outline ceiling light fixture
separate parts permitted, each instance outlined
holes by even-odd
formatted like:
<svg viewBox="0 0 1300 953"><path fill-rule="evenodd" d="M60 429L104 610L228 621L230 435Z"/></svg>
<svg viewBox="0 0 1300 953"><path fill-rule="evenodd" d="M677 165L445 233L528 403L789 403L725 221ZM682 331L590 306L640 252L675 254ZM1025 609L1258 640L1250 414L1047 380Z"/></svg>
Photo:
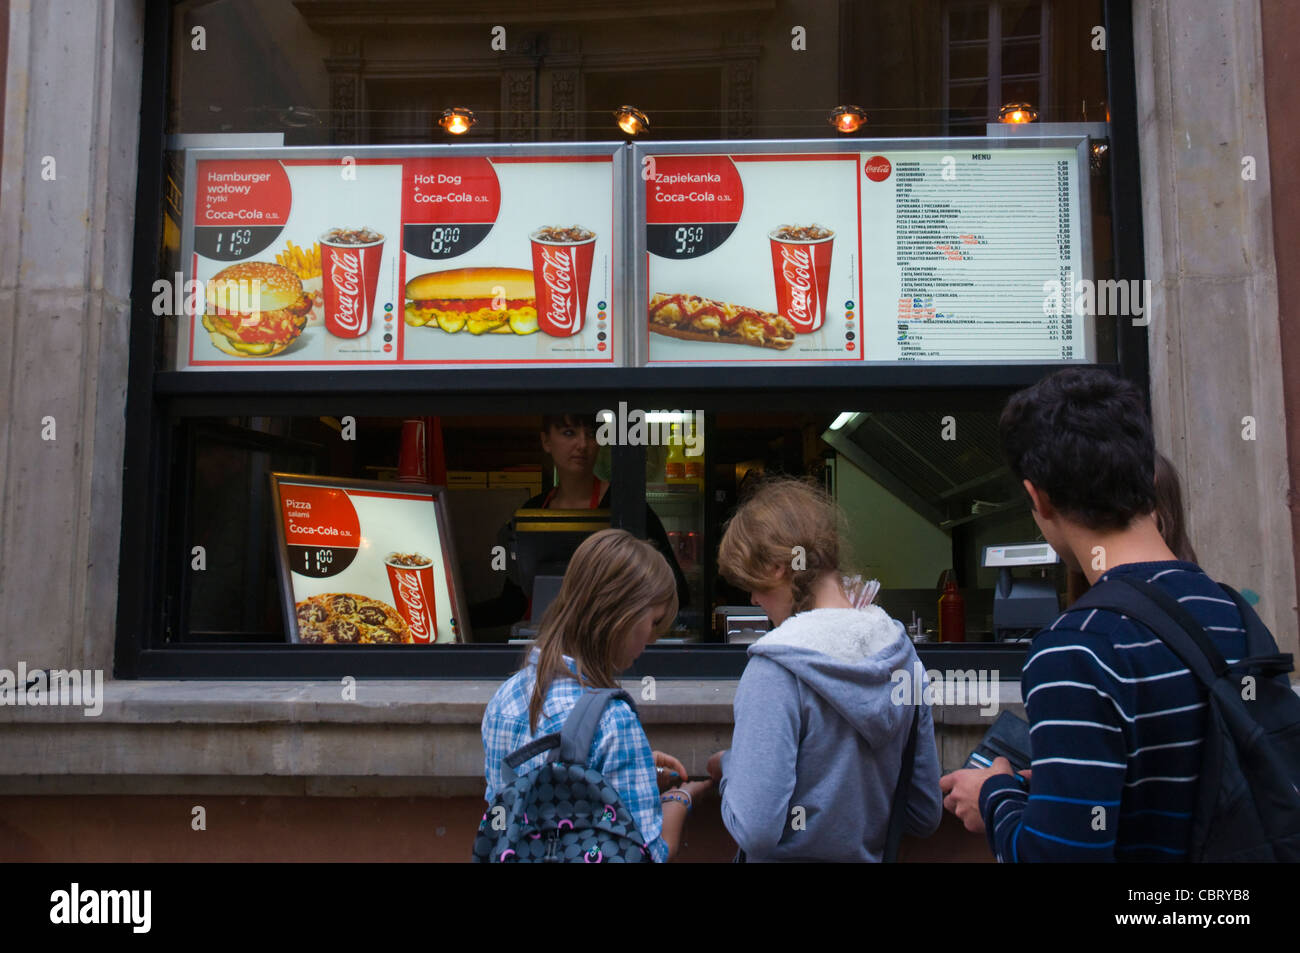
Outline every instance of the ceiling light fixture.
<svg viewBox="0 0 1300 953"><path fill-rule="evenodd" d="M438 124L449 133L456 135L461 135L468 131L477 121L473 113L470 109L462 107L454 107L444 111Z"/></svg>
<svg viewBox="0 0 1300 953"><path fill-rule="evenodd" d="M862 108L854 105L842 105L836 107L831 113L828 118L829 123L835 127L838 132L848 134L858 131L867 121L867 115Z"/></svg>
<svg viewBox="0 0 1300 953"><path fill-rule="evenodd" d="M629 105L624 105L616 109L613 114L620 129L628 135L636 135L648 130L649 122L647 117L641 110Z"/></svg>
<svg viewBox="0 0 1300 953"><path fill-rule="evenodd" d="M1022 124L1034 122L1038 119L1038 113L1029 103L1009 103L1002 106L998 118L1001 123L1010 124Z"/></svg>

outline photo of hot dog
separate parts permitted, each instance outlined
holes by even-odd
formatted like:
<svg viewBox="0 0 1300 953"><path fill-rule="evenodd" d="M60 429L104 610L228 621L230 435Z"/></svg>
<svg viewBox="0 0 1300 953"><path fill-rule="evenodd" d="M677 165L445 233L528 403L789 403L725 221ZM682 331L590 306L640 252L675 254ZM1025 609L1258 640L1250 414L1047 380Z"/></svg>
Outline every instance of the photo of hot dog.
<svg viewBox="0 0 1300 953"><path fill-rule="evenodd" d="M649 330L662 335L688 340L741 344L784 350L793 346L796 330L789 320L779 315L744 306L719 302L691 294L659 294L653 296L649 305Z"/></svg>
<svg viewBox="0 0 1300 953"><path fill-rule="evenodd" d="M535 289L532 271L515 268L463 268L419 275L406 283L405 321L409 327L437 326L447 333L457 333L466 328L471 334L496 333L527 335L538 331Z"/></svg>

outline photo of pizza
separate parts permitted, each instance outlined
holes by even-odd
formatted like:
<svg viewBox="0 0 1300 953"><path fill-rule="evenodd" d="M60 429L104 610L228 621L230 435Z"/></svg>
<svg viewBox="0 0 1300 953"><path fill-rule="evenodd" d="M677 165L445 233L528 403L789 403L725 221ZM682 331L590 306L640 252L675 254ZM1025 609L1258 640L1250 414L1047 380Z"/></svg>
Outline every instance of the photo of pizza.
<svg viewBox="0 0 1300 953"><path fill-rule="evenodd" d="M784 350L790 348L795 340L795 328L786 317L744 306L715 301L695 295L685 294L670 295L660 293L654 295L649 304L650 331L679 339L741 344Z"/></svg>
<svg viewBox="0 0 1300 953"><path fill-rule="evenodd" d="M383 601L352 593L323 593L296 604L296 616L300 642L306 644L397 644L414 642L408 624L395 608Z"/></svg>

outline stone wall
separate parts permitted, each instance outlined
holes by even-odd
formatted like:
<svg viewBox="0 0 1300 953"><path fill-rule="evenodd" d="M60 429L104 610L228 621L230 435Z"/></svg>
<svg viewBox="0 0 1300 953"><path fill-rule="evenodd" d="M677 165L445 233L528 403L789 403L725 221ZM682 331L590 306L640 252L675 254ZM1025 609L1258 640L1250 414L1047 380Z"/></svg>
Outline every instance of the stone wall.
<svg viewBox="0 0 1300 953"><path fill-rule="evenodd" d="M132 263L144 2L123 0L13 0L10 7L3 164L0 174L0 402L0 657L10 669L20 658L33 667L112 667L120 532L130 285Z"/></svg>
<svg viewBox="0 0 1300 953"><path fill-rule="evenodd" d="M1157 443L1182 473L1191 539L1205 568L1211 575L1261 596L1257 609L1285 651L1297 652L1295 553L1290 510L1277 285L1273 243L1272 186L1265 109L1259 0L1137 0L1134 13L1146 275L1152 283L1150 339L1152 404ZM1243 178L1243 159L1253 158L1254 179ZM1242 439L1247 416L1254 419L1254 439Z"/></svg>

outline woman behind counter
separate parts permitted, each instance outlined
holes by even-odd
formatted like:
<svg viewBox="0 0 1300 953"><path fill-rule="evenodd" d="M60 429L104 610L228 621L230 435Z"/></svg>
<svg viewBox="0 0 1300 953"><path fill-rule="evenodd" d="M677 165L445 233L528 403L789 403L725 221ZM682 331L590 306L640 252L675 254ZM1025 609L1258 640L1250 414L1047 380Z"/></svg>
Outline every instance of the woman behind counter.
<svg viewBox="0 0 1300 953"><path fill-rule="evenodd" d="M596 477L594 472L599 446L596 439L598 424L595 414L577 414L543 415L540 437L543 451L550 456L558 475L557 485L548 492L530 498L520 508L585 509L609 508L612 484ZM471 628L477 633L489 628L509 625L529 616L531 594L527 594L508 577L499 596L470 607ZM647 503L646 508L646 536L666 559L675 579L678 605L689 605L689 589L660 520Z"/></svg>

